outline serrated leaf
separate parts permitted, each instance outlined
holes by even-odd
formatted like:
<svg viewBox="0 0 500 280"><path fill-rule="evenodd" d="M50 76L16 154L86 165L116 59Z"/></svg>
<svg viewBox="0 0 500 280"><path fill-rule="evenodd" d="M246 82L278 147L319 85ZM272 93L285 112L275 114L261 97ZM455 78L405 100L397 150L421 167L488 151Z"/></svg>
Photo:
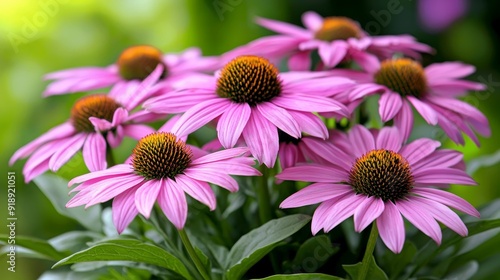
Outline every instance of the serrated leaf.
<svg viewBox="0 0 500 280"><path fill-rule="evenodd" d="M367 274L368 278L366 279L375 280L387 280L388 278L384 271L377 265L373 256L370 256L369 261L370 262ZM363 265L360 261L359 263L352 265L343 265L344 270L347 272L351 279L359 279L359 274L361 269Z"/></svg>
<svg viewBox="0 0 500 280"><path fill-rule="evenodd" d="M226 279L240 279L246 271L263 257L269 253L280 242L293 234L299 230L310 221L310 217L306 215L296 214L273 220L270 221L260 227L253 230L241 237L230 250L226 263Z"/></svg>
<svg viewBox="0 0 500 280"><path fill-rule="evenodd" d="M83 207L73 208L66 208L66 204L70 198L68 194L69 191L68 186L68 182L60 177L52 174L45 173L35 178L34 182L50 201L58 213L64 216L74 219L88 229L97 232L101 231L102 224L100 219L101 215L101 208L98 204L85 210Z"/></svg>
<svg viewBox="0 0 500 280"><path fill-rule="evenodd" d="M340 249L337 247L334 248L328 236L326 235L318 235L320 236L315 236L305 241L299 248L295 257L291 263L291 267L299 267L303 268L305 272L313 272L319 268L334 254ZM309 267L312 260L314 260L315 269L313 270Z"/></svg>
<svg viewBox="0 0 500 280"><path fill-rule="evenodd" d="M117 239L113 240L107 240L103 242L69 256L55 264L53 268L68 264L84 262L99 261L131 261L150 264L162 267L177 273L182 276L188 279L192 279L185 266L179 259L163 249L157 246L137 240L129 239Z"/></svg>
<svg viewBox="0 0 500 280"><path fill-rule="evenodd" d="M261 280L343 280L344 278L323 274L317 273L306 273L302 274L281 275L275 275L264 278L258 279Z"/></svg>
<svg viewBox="0 0 500 280"><path fill-rule="evenodd" d="M21 236L17 235L15 240L16 246L20 246L35 252L51 260L57 261L69 255L69 252L61 252L55 249L51 244L44 240L31 237ZM7 243L9 236L2 234L0 236L0 240Z"/></svg>

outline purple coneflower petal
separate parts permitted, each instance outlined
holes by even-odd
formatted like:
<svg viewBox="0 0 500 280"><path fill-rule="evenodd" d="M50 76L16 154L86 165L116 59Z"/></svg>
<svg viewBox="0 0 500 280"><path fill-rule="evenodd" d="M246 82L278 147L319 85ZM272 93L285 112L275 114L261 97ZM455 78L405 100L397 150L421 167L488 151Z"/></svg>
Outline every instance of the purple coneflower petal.
<svg viewBox="0 0 500 280"><path fill-rule="evenodd" d="M353 159L348 155L340 148L333 143L322 141L318 139L306 138L302 138L302 142L306 143L308 149L314 153L328 162L340 167L345 171L349 171L351 169L352 161Z"/></svg>
<svg viewBox="0 0 500 280"><path fill-rule="evenodd" d="M388 92L386 93L381 95L379 101L379 113L383 122L387 122L387 121L392 119L400 110L402 106L403 101L400 95L392 92Z"/></svg>
<svg viewBox="0 0 500 280"><path fill-rule="evenodd" d="M305 12L302 16L302 21L304 25L308 30L313 31L320 29L323 24L323 18L319 15L316 13L312 11L307 11L309 12Z"/></svg>
<svg viewBox="0 0 500 280"><path fill-rule="evenodd" d="M436 150L434 153L415 163L411 166L415 171L421 168L438 167L452 167L459 163L463 160L463 154L453 150Z"/></svg>
<svg viewBox="0 0 500 280"><path fill-rule="evenodd" d="M308 38L310 37L310 33L306 30L295 25L283 22L268 19L262 18L257 18L256 20L257 24L258 24L269 29L278 33L279 33L296 37L304 38Z"/></svg>
<svg viewBox="0 0 500 280"><path fill-rule="evenodd" d="M139 85L137 90L136 90L134 95L130 96L128 100L125 100L124 104L127 110L131 110L136 107L146 99L154 92L152 89L153 85L158 81L163 72L164 68L162 64L160 63Z"/></svg>
<svg viewBox="0 0 500 280"><path fill-rule="evenodd" d="M354 212L354 225L355 231L360 232L363 230L382 214L384 211L385 207L384 203L382 199L372 196L370 197L366 197L357 207Z"/></svg>
<svg viewBox="0 0 500 280"><path fill-rule="evenodd" d="M359 157L370 151L375 149L375 141L372 135L368 129L360 125L355 125L351 130L348 136L351 143L352 143L352 147L353 153L357 159Z"/></svg>
<svg viewBox="0 0 500 280"><path fill-rule="evenodd" d="M49 167L52 171L56 171L81 149L87 137L87 134L77 134L66 140L67 141L59 143L62 145L59 148L50 159L49 163Z"/></svg>
<svg viewBox="0 0 500 280"><path fill-rule="evenodd" d="M401 134L401 138L404 139L408 139L412 131L413 127L413 113L411 108L407 102L403 102L402 106L399 112L394 118L394 126L397 127Z"/></svg>
<svg viewBox="0 0 500 280"><path fill-rule="evenodd" d="M158 197L162 184L156 180L149 180L142 183L135 193L135 205L138 211L147 219L149 219L151 211L154 205L154 204Z"/></svg>
<svg viewBox="0 0 500 280"><path fill-rule="evenodd" d="M429 213L424 210L420 211L421 207L418 202L413 201L399 200L396 204L396 206L406 219L421 231L425 234L430 237L440 246L442 235L439 225L433 217Z"/></svg>
<svg viewBox="0 0 500 280"><path fill-rule="evenodd" d="M270 123L258 110L253 110L251 116L248 121L247 125L243 131L243 137L253 156L260 162L264 164L268 167L273 167L275 163L276 158L279 148L279 140L277 128Z"/></svg>
<svg viewBox="0 0 500 280"><path fill-rule="evenodd" d="M411 165L415 164L427 156L433 153L437 148L441 146L441 143L438 141L426 138L420 138L404 146L399 152Z"/></svg>
<svg viewBox="0 0 500 280"><path fill-rule="evenodd" d="M438 81L444 79L453 79L462 78L467 76L475 72L475 67L471 65L466 64L459 62L444 62L442 63L434 63L426 67L424 70L429 83L432 84L433 81Z"/></svg>
<svg viewBox="0 0 500 280"><path fill-rule="evenodd" d="M336 40L330 43L325 43L320 45L318 51L320 57L327 67L334 67L344 59L347 53L348 48L348 44L344 41L340 40Z"/></svg>
<svg viewBox="0 0 500 280"><path fill-rule="evenodd" d="M288 168L294 166L298 161L299 155L298 157L299 149L295 144L280 143L279 147L278 156L280 163L282 169Z"/></svg>
<svg viewBox="0 0 500 280"><path fill-rule="evenodd" d="M316 115L312 113L308 112L302 112L291 110L287 111L292 117L292 118L296 120L299 126L300 131L302 131L312 136L317 137L323 139L328 139L328 131L325 125L321 119Z"/></svg>
<svg viewBox="0 0 500 280"><path fill-rule="evenodd" d="M106 156L106 142L104 138L101 134L97 133L92 133L88 135L88 136L83 146L83 150L82 152L84 161L90 172L92 172L105 169L107 167Z"/></svg>
<svg viewBox="0 0 500 280"><path fill-rule="evenodd" d="M208 206L211 211L215 210L216 206L216 199L215 195L213 191L207 182L196 180L181 174L176 176L176 181L178 185L182 190L195 199L204 204Z"/></svg>
<svg viewBox="0 0 500 280"><path fill-rule="evenodd" d="M150 99L144 103L143 107L148 110L153 112L160 113L182 113L186 111L200 102L200 100L205 100L213 95L213 89L196 89L191 90L180 90L168 92L168 94L157 97Z"/></svg>
<svg viewBox="0 0 500 280"><path fill-rule="evenodd" d="M31 181L31 180L47 171L49 168L49 159L45 160L36 166L28 170L29 169L24 168L23 170L23 174L25 178L25 183L27 183Z"/></svg>
<svg viewBox="0 0 500 280"><path fill-rule="evenodd" d="M211 170L199 169L193 167L185 170L184 173L187 177L197 180L211 183L217 185L226 189L230 191L230 192L234 192L238 190L238 184L236 180L227 174L222 174L219 172Z"/></svg>
<svg viewBox="0 0 500 280"><path fill-rule="evenodd" d="M280 204L280 208L292 208L301 207L306 205L310 205L318 203L338 197L348 193L352 193L352 189L350 186L338 184L326 183L314 183L304 188L293 194L286 199Z"/></svg>
<svg viewBox="0 0 500 280"><path fill-rule="evenodd" d="M410 101L415 108L426 121L428 123L432 125L436 125L438 122L438 118L437 114L433 108L427 104L412 96L407 96L406 98Z"/></svg>
<svg viewBox="0 0 500 280"><path fill-rule="evenodd" d="M391 201L385 202L385 209L377 219L377 225L381 238L388 248L396 254L401 252L403 248L405 239L405 228L403 219L397 207Z"/></svg>
<svg viewBox="0 0 500 280"><path fill-rule="evenodd" d="M467 236L468 232L467 228L458 215L447 207L439 203L432 200L426 198L416 197L411 197L410 201L419 201L420 205L423 210L429 212L435 219L462 236Z"/></svg>
<svg viewBox="0 0 500 280"><path fill-rule="evenodd" d="M138 124L128 124L123 126L123 134L137 140L139 140L145 136L154 132L156 131L152 128L146 125ZM161 131L166 131L164 130L158 130Z"/></svg>
<svg viewBox="0 0 500 280"><path fill-rule="evenodd" d="M130 174L132 171L132 167L128 164L119 164L104 170L93 172L78 176L69 181L68 186L71 186L75 184L82 183L82 182L94 179L99 178L103 176L117 176Z"/></svg>
<svg viewBox="0 0 500 280"><path fill-rule="evenodd" d="M449 168L439 168L433 167L431 168L421 169L415 170L412 172L416 183L427 184L439 184L441 183L448 184L478 185L466 172L461 170Z"/></svg>
<svg viewBox="0 0 500 280"><path fill-rule="evenodd" d="M53 140L65 138L75 133L73 125L69 122L65 122L51 129L30 143L17 150L14 154L9 161L9 165L13 165L18 159L23 158L34 152L39 146L46 142L52 141Z"/></svg>
<svg viewBox="0 0 500 280"><path fill-rule="evenodd" d="M121 234L126 227L131 223L133 219L137 216L138 212L134 202L135 200L135 194L136 188L131 188L122 193L118 195L113 199L112 206L112 212L113 222L119 234Z"/></svg>
<svg viewBox="0 0 500 280"><path fill-rule="evenodd" d="M112 129L113 127L112 123L107 120L98 118L96 117L89 117L89 121L91 122L94 127L96 131L107 131Z"/></svg>
<svg viewBox="0 0 500 280"><path fill-rule="evenodd" d="M223 113L226 109L228 105L229 101L225 99L216 98L199 103L184 113L174 126L171 132L178 136L182 136L190 134L217 117Z"/></svg>
<svg viewBox="0 0 500 280"><path fill-rule="evenodd" d="M443 204L456 209L474 217L480 217L480 213L469 203L465 200L458 196L449 192L431 188L425 188L415 187L412 191L414 193Z"/></svg>
<svg viewBox="0 0 500 280"><path fill-rule="evenodd" d="M181 188L173 180L166 178L168 179L161 180L161 190L158 197L158 203L160 207L166 216L179 231L184 227L187 217L187 203L185 195Z"/></svg>
<svg viewBox="0 0 500 280"><path fill-rule="evenodd" d="M307 112L337 112L346 115L350 114L349 113L346 107L342 104L332 99L324 98L325 97L299 95L295 94L291 96L282 95L273 98L270 102L276 105L287 109L300 111Z"/></svg>
<svg viewBox="0 0 500 280"><path fill-rule="evenodd" d="M327 216L328 214L328 224L324 227L324 231L327 232L331 230L346 219L353 215L356 210L359 206L367 197L363 195L358 195L352 194L348 195L334 204L328 211Z"/></svg>
<svg viewBox="0 0 500 280"><path fill-rule="evenodd" d="M400 133L398 129L394 127L386 127L379 132L376 138L376 148L379 149L384 149L392 151L397 152L401 149L404 139L401 139Z"/></svg>
<svg viewBox="0 0 500 280"><path fill-rule="evenodd" d="M128 189L129 189L139 184L143 181L143 178L134 174L130 174L128 175L120 176L119 181L115 178L105 180L107 181L105 185L104 180L100 182L99 186L93 191L94 195L89 201L86 206L86 208L99 203L105 202L109 200Z"/></svg>
<svg viewBox="0 0 500 280"><path fill-rule="evenodd" d="M362 84L357 86L352 90L350 91L349 95L349 99L352 101L365 97L365 96L377 93L387 92L387 90L384 86L375 84Z"/></svg>
<svg viewBox="0 0 500 280"><path fill-rule="evenodd" d="M288 111L273 104L269 102L264 102L266 103L262 103L255 105L260 114L277 127L289 135L295 138L301 138L301 132L298 124L294 118L288 113Z"/></svg>
<svg viewBox="0 0 500 280"><path fill-rule="evenodd" d="M206 163L215 162L244 155L247 151L248 153L248 148L244 147L236 147L238 148L234 148L223 150L208 154L199 158L194 159L191 164L192 165L197 165Z"/></svg>
<svg viewBox="0 0 500 280"><path fill-rule="evenodd" d="M293 54L291 55L288 61L288 66L289 70L294 71L306 71L310 70L311 64L311 53L308 51L300 51Z"/></svg>
<svg viewBox="0 0 500 280"><path fill-rule="evenodd" d="M344 170L340 170L333 166L325 166L317 164L310 164L308 165L294 166L282 171L280 174L276 175L276 178L284 180L289 180L310 182L337 183L348 181L348 173Z"/></svg>
<svg viewBox="0 0 500 280"><path fill-rule="evenodd" d="M218 121L217 128L217 132L218 138L220 142L224 148L231 148L235 146L243 131L250 117L252 110L250 106L246 103L231 103L233 102L227 104L226 110L221 116Z"/></svg>

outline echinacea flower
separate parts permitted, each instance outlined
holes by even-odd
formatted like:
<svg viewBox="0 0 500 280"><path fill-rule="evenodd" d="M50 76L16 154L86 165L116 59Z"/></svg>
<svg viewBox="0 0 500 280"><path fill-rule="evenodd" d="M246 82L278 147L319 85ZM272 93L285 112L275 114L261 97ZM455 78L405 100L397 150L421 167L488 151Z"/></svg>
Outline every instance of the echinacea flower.
<svg viewBox="0 0 500 280"><path fill-rule="evenodd" d="M67 204L67 208L83 205L87 207L113 199L112 205L113 221L119 233L125 229L139 212L148 219L156 201L164 213L177 229L182 229L186 221L188 209L185 193L206 205L213 211L216 207L216 196L208 183L215 184L233 192L238 190L238 182L229 175L241 175L246 176L261 175L251 166L255 163L253 158L242 156L249 150L245 148L236 148L219 151L211 154L201 154L172 133L160 131L145 136L138 142L128 163L117 165L105 170L94 172L77 177L70 181L69 186L81 183L71 191L79 191Z"/></svg>
<svg viewBox="0 0 500 280"><path fill-rule="evenodd" d="M43 94L45 96L56 95L86 91L104 88L109 86L118 85L125 87L128 85L134 86L149 76L154 69L159 65L163 65L163 71L160 82L164 83L164 86L171 84L190 75L196 74L199 72L210 72L216 70L219 66L219 60L214 57L201 57L201 51L197 48L190 48L179 54L162 54L161 51L154 47L146 45L140 45L127 48L120 55L116 63L106 67L83 67L59 71L47 74L45 80L53 80L47 87Z"/></svg>
<svg viewBox="0 0 500 280"><path fill-rule="evenodd" d="M324 77L326 73L293 72L279 73L276 67L267 60L257 56L240 56L225 65L217 76L186 80L186 85L177 90L149 100L143 106L148 110L158 113L184 113L171 131L178 135L186 135L217 118L217 130L218 138L224 148L232 148L241 136L255 158L269 167L274 166L279 147L278 128L293 137L298 138L302 132L324 139L328 137L326 127L313 112L336 112L344 116L348 114L347 108L339 102L329 97L336 92L341 92L351 88L354 84L350 79L331 77Z"/></svg>
<svg viewBox="0 0 500 280"><path fill-rule="evenodd" d="M322 229L327 233L347 218L354 215L354 227L358 233L375 221L379 230L381 239L391 251L398 253L402 250L405 239L405 229L403 217L440 245L442 237L439 221L462 236L466 236L468 231L465 225L450 207L479 218L479 212L465 200L453 194L431 186L437 185L456 184L472 185L477 184L465 172L456 167L462 160L462 154L452 150L435 150L440 146L440 142L423 138L404 145L398 130L393 127L387 127L373 133L364 127L357 124L347 135L344 145L351 147L344 153L323 153L324 157L330 164L306 164L286 169L276 177L283 180L314 182L281 202L280 208L293 208L320 203L313 215L311 229L314 235Z"/></svg>
<svg viewBox="0 0 500 280"><path fill-rule="evenodd" d="M140 83L125 86L118 84L113 87L108 95L102 94L97 94L86 96L78 100L73 106L69 120L51 129L46 133L16 151L9 161L10 166L19 159L30 156L23 168L26 183L30 181L35 177L49 170L56 171L81 149L84 161L90 171L102 170L107 167L106 155L109 148L118 146L126 135L138 140L143 136L155 130L140 123L157 119L158 115L143 111L130 112L154 93L152 86L157 82L164 68L160 64L150 76Z"/></svg>
<svg viewBox="0 0 500 280"><path fill-rule="evenodd" d="M309 70L311 66L310 52L316 49L325 67L332 68L344 61L353 61L366 70L371 70L379 66L378 57L387 58L398 52L413 57L418 58L421 52L429 53L433 51L431 47L416 41L413 37L408 35L388 36L369 36L354 20L344 17L322 17L314 12L310 11L303 14L302 21L306 29L291 24L274 20L261 18L257 19L257 23L280 34L261 38L227 53L233 56L243 53L253 53L270 59L281 58L285 56L290 56L288 63L291 70Z"/></svg>
<svg viewBox="0 0 500 280"><path fill-rule="evenodd" d="M351 70L336 69L331 71L335 74L345 76L357 81L358 85L351 91L350 96L351 100L358 100L369 95L380 93L379 108L379 113L384 123L394 118L394 123L403 134L403 138L407 138L412 131L413 123L413 116L410 103L429 125L439 125L454 142L464 145L463 132L467 135L479 146L479 141L474 131L486 137L491 134L487 118L478 110L472 106L457 99L471 90L479 91L485 89L484 84L459 79L474 72L475 68L473 66L457 62L435 63L423 68L419 62L406 58L384 60L378 70L368 73Z"/></svg>

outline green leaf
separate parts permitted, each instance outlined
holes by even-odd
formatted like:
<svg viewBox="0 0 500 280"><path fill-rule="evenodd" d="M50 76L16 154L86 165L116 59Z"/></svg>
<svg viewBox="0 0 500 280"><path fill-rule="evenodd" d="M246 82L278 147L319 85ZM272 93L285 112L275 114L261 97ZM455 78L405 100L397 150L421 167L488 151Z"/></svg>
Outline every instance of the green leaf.
<svg viewBox="0 0 500 280"><path fill-rule="evenodd" d="M410 242L406 242L402 250L398 255L389 250L386 251L382 258L384 262L385 266L381 264L381 266L386 268L385 272L386 271L389 275L391 279L395 279L409 264L411 264L417 252L417 248L414 244Z"/></svg>
<svg viewBox="0 0 500 280"><path fill-rule="evenodd" d="M240 238L231 249L227 258L226 265L227 270L226 275L226 279L240 279L247 270L272 250L281 241L292 235L299 230L310 221L310 217L306 215L296 214L273 220L270 221L258 228L251 231Z"/></svg>
<svg viewBox="0 0 500 280"><path fill-rule="evenodd" d="M471 175L473 174L479 169L484 167L488 167L499 163L500 161L500 150L499 150L493 154L489 155L478 157L467 162L467 173Z"/></svg>
<svg viewBox="0 0 500 280"><path fill-rule="evenodd" d="M70 231L72 232L67 232L53 238L48 241L53 247L60 251L68 250L73 252L81 250L88 247L86 243L91 242L104 238L101 234L89 231Z"/></svg>
<svg viewBox="0 0 500 280"><path fill-rule="evenodd" d="M474 276L478 270L479 266L478 262L473 260L471 260L464 265L448 274L443 278L446 279L456 279L467 280Z"/></svg>
<svg viewBox="0 0 500 280"><path fill-rule="evenodd" d="M195 247L195 252L198 257L202 263L202 264L206 271L210 274L211 270L211 265L210 260L207 255L205 255L203 251L197 247Z"/></svg>
<svg viewBox="0 0 500 280"><path fill-rule="evenodd" d="M369 260L370 263L369 266L367 275L369 280L387 280L388 278L384 271L377 265L373 256L371 256ZM343 265L343 267L352 279L358 279L359 277L359 273L363 264L360 262L354 265Z"/></svg>
<svg viewBox="0 0 500 280"><path fill-rule="evenodd" d="M87 209L82 207L74 208L66 208L66 204L70 198L68 194L69 191L68 186L68 182L60 177L46 173L35 178L34 182L51 202L57 212L64 216L74 219L84 226L88 229L97 232L101 232L101 207L97 205Z"/></svg>
<svg viewBox="0 0 500 280"><path fill-rule="evenodd" d="M159 266L175 272L188 279L192 279L183 263L177 258L160 247L137 240L129 239L117 239L113 240L107 240L97 244L89 248L76 253L60 261L53 266L55 268L63 265L75 263L97 261L131 261L150 264Z"/></svg>
<svg viewBox="0 0 500 280"><path fill-rule="evenodd" d="M16 246L20 246L33 251L40 254L48 259L56 261L62 259L70 254L66 252L61 252L57 250L50 244L47 241L31 237L21 236L16 236L15 243L16 241ZM9 236L2 234L0 236L0 241L7 243Z"/></svg>
<svg viewBox="0 0 500 280"><path fill-rule="evenodd" d="M340 280L345 279L335 276L328 275L324 274L316 273L309 273L311 274L304 273L306 274L301 274L281 275L275 275L264 278L259 279L262 280Z"/></svg>
<svg viewBox="0 0 500 280"><path fill-rule="evenodd" d="M325 264L328 259L340 249L337 247L333 247L331 241L327 235L318 235L320 236L315 236L307 240L300 246L294 259L289 266L294 267L300 267L306 272L313 272L315 271ZM311 263L315 265L311 268Z"/></svg>

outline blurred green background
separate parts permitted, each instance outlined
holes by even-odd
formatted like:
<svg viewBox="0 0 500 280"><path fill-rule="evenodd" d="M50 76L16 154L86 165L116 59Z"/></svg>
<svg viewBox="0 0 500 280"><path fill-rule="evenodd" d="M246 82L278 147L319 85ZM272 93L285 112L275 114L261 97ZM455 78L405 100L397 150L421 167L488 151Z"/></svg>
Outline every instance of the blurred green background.
<svg viewBox="0 0 500 280"><path fill-rule="evenodd" d="M0 138L0 161L4 178L2 182L0 220L6 221L7 212L6 199L7 172L12 171L17 173L16 212L18 218L17 234L47 239L66 231L79 228L75 222L56 213L51 204L33 183L24 184L21 171L24 160L9 168L7 161L17 149L68 118L71 105L81 94L42 98L41 93L47 84L42 78L45 73L68 68L86 66L105 66L113 63L124 48L137 44L150 44L166 52L177 52L192 46L199 46L205 55L217 55L261 36L273 34L254 24L255 15L291 22L301 26L300 17L303 12L313 9L324 16L333 15L347 16L359 21L363 27L372 22L378 23L380 35L409 33L438 50L435 56L425 58L426 63L459 60L475 65L478 72L470 80L487 83L488 91L471 94L466 100L486 114L491 123L493 134L489 139L481 139L481 149L469 141L464 147L458 147L443 138L439 133L431 135L445 141L445 145L463 151L467 160L494 154L500 147L500 113L498 109L500 102L500 66L499 59L500 5L498 1L469 1L468 13L444 30L435 32L424 29L418 17L417 1L399 0L401 13L391 15L386 24L377 21L374 15L386 10L390 1L355 1L217 0L144 0L140 1L126 0L63 0L18 0L0 2L0 126L2 130ZM478 169L474 176L480 185L476 187L453 187L452 191L458 193L477 207L500 196L498 164ZM0 279L33 279L51 266L50 262L18 258L15 278L7 270L7 265L3 256L0 266ZM5 226L0 226L2 234L6 232Z"/></svg>

